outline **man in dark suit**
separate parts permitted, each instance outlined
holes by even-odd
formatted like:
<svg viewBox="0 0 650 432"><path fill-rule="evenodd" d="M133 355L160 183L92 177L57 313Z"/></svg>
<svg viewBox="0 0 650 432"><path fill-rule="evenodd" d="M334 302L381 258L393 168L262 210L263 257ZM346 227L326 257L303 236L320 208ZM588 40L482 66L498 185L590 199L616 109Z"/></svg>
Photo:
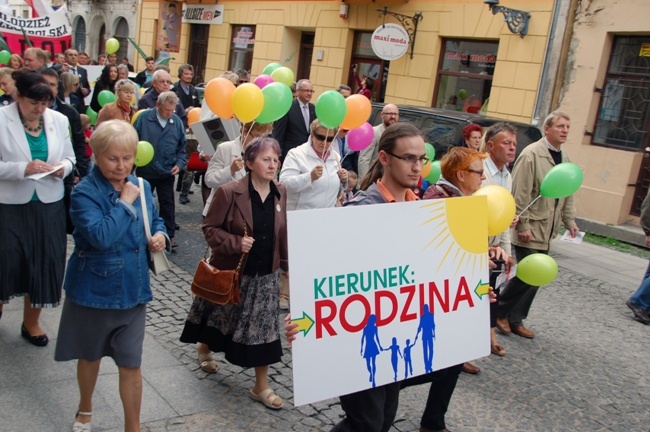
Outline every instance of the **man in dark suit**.
<svg viewBox="0 0 650 432"><path fill-rule="evenodd" d="M58 91L58 74L51 68L44 67L36 71L48 81L51 90L54 96L53 104L50 108L66 116L68 119L70 127L70 135L76 159L75 168L71 174L64 179L66 193L64 197L66 208L69 208L69 193L77 182L88 174L90 167L90 159L86 155L85 137L81 122L79 113L72 107L68 105L57 97ZM67 220L67 232L72 234L73 226L68 213Z"/></svg>
<svg viewBox="0 0 650 432"><path fill-rule="evenodd" d="M302 79L296 84L297 94L297 98L293 101L288 113L274 124L273 132L273 136L280 144L282 151L282 161L290 150L306 142L309 135L309 126L316 117L315 106L310 101L314 92L312 83L306 79Z"/></svg>
<svg viewBox="0 0 650 432"><path fill-rule="evenodd" d="M90 92L90 86L88 81L86 69L78 65L78 52L75 48L70 48L65 51L65 63L56 65L52 68L60 75L64 72L69 72L79 77L79 86L74 94L75 94L83 106L84 112L86 106L84 99Z"/></svg>

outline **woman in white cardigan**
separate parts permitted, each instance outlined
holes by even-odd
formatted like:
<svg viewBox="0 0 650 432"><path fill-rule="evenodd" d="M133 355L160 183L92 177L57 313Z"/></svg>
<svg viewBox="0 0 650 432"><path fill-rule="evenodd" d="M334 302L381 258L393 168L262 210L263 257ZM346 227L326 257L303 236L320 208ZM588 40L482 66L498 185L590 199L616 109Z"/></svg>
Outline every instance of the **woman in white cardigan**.
<svg viewBox="0 0 650 432"><path fill-rule="evenodd" d="M340 192L346 185L348 177L347 170L341 168L340 157L337 152L331 151L332 141L336 139L336 130L325 128L317 119L310 124L310 135L307 142L289 151L284 161L280 175L279 180L287 189L287 211L335 207Z"/></svg>
<svg viewBox="0 0 650 432"><path fill-rule="evenodd" d="M72 172L76 161L70 137L68 118L48 108L54 97L47 82L43 77L32 71L20 70L13 73L16 86L16 103L0 108L0 240L0 307L14 297L24 296L24 319L20 334L35 346L46 346L49 340L39 323L41 308L58 306L60 302L66 252L66 215L63 201L64 191L63 178Z"/></svg>

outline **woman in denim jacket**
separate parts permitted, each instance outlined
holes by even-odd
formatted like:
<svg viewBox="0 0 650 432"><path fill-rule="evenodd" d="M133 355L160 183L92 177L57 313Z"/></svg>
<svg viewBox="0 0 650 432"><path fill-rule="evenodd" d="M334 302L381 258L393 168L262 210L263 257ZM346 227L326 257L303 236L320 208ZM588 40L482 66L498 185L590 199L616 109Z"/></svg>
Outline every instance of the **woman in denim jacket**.
<svg viewBox="0 0 650 432"><path fill-rule="evenodd" d="M55 356L56 361L78 359L77 374L80 393L80 403L73 427L74 432L91 431L92 397L102 357L111 356L119 368L119 386L125 414L125 431L139 431L142 390L141 362L146 313L145 304L153 298L150 287L147 251L161 251L170 244L163 222L155 208L149 183L144 183L150 225L153 236L149 242L145 233L137 178L130 175L135 157L138 138L134 128L128 123L118 120L109 120L96 129L90 141L96 163L90 174L79 183L72 192L70 213L75 226L74 236L75 249L69 260L64 285L66 296L61 318Z"/></svg>

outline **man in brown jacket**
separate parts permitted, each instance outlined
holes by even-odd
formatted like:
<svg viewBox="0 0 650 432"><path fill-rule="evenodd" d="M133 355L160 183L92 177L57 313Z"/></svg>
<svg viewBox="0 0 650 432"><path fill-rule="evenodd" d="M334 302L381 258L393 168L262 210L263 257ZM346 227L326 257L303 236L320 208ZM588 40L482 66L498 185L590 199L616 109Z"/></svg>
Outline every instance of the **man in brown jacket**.
<svg viewBox="0 0 650 432"><path fill-rule="evenodd" d="M545 137L525 148L517 159L513 172L513 195L515 199L518 214L540 194L540 186L545 176L552 167L563 162L569 162L568 154L560 148L566 141L570 126L570 117L565 113L556 110L546 118L544 124ZM573 237L580 231L574 220L576 215L573 203L573 196L559 199L541 197L525 212L521 215L518 223L511 233L511 241L517 261L536 253L548 253L551 240L556 237L561 222ZM529 285L515 277L505 286L500 295L497 317L497 328L505 335L513 333L532 340L534 333L523 325L523 321L527 316L537 291L539 287Z"/></svg>

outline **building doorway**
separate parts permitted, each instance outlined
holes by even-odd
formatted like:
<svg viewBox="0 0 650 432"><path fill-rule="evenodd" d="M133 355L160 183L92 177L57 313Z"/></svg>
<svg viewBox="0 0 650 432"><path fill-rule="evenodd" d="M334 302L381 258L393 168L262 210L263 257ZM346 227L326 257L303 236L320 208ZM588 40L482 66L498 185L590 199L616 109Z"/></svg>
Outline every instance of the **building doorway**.
<svg viewBox="0 0 650 432"><path fill-rule="evenodd" d="M351 69L348 74L348 84L351 88L353 94L360 90L360 84L363 79L367 77L371 78L374 82L371 100L377 102L384 102L386 89L386 83L388 78L389 62L381 59L374 54L371 45L371 40L372 32L357 32L355 36L354 48L352 60L352 65L357 65L357 70L356 77Z"/></svg>
<svg viewBox="0 0 650 432"><path fill-rule="evenodd" d="M127 21L124 17L120 17L114 34L114 38L118 40L120 44L120 47L117 53L117 64L121 64L124 57L127 57L128 53L128 41L129 29Z"/></svg>
<svg viewBox="0 0 650 432"><path fill-rule="evenodd" d="M208 48L209 30L210 26L203 24L190 24L190 43L187 62L194 66L195 73L194 75L193 84L205 83L205 73Z"/></svg>
<svg viewBox="0 0 650 432"><path fill-rule="evenodd" d="M311 32L304 32L301 36L300 48L298 62L296 81L303 79L309 79L311 70L311 65L314 45L315 33Z"/></svg>

